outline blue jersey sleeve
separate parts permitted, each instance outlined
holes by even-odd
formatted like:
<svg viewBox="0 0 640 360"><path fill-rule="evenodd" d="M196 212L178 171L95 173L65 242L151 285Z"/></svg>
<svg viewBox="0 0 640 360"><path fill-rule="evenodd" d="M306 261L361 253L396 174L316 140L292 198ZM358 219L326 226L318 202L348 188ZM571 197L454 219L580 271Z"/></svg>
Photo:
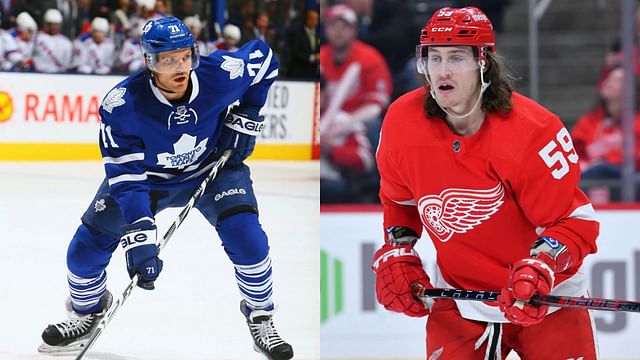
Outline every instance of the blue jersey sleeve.
<svg viewBox="0 0 640 360"><path fill-rule="evenodd" d="M136 136L138 132L136 119L132 118L135 114L129 101L126 87L116 87L106 96L100 108L101 120L99 142L106 174L111 194L118 203L127 223L132 223L142 218L148 218L153 219L150 202L150 189L143 163L145 156L143 140Z"/></svg>
<svg viewBox="0 0 640 360"><path fill-rule="evenodd" d="M274 52L266 43L260 40L252 40L244 45L238 50L234 52L220 50L215 52L210 55L214 61L219 63L220 68L224 70L219 85L225 87L231 93L235 94L239 100L241 105L262 108L266 102L268 91L270 87L277 77L279 64ZM225 71L229 73L228 79L224 79L224 75Z"/></svg>

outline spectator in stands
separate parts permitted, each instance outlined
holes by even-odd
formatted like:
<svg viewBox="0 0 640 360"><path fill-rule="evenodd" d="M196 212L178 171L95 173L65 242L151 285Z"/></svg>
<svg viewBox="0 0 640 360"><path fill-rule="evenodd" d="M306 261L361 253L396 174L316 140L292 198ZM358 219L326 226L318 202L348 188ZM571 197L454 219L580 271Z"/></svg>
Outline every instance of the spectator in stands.
<svg viewBox="0 0 640 360"><path fill-rule="evenodd" d="M215 43L204 39L203 40L202 33L203 24L200 20L199 16L188 16L183 19L184 24L188 27L191 32L196 39L196 42L198 46L200 55L205 57L215 50Z"/></svg>
<svg viewBox="0 0 640 360"><path fill-rule="evenodd" d="M116 46L116 49L121 49L127 38L131 37L136 38L136 29L133 28L131 20L129 16L130 12L130 0L117 0L117 7L111 14L110 19L114 29L113 41Z"/></svg>
<svg viewBox="0 0 640 360"><path fill-rule="evenodd" d="M11 28L15 22L15 13L16 9L15 8L16 4L12 1L0 1L0 29L4 29L7 30Z"/></svg>
<svg viewBox="0 0 640 360"><path fill-rule="evenodd" d="M239 27L235 25L231 24L226 24L223 29L223 40L216 43L216 50L222 50L235 51L239 49L237 46L241 39L241 31Z"/></svg>
<svg viewBox="0 0 640 360"><path fill-rule="evenodd" d="M19 51L22 59L15 65L15 70L23 71L27 71L31 69L33 65L33 52L35 44L35 34L38 29L35 19L27 12L21 12L16 18L16 27L12 34L17 43Z"/></svg>
<svg viewBox="0 0 640 360"><path fill-rule="evenodd" d="M270 47L274 48L274 33L269 27L269 17L267 13L263 11L258 12L253 23L250 27L246 26L243 30L242 35L242 44L254 39L259 39L264 41L271 46Z"/></svg>
<svg viewBox="0 0 640 360"><path fill-rule="evenodd" d="M317 29L319 21L319 15L317 11L313 10L307 10L304 24L297 25L290 30L288 38L288 47L290 54L290 59L288 67L288 76L292 78L317 78L319 73L320 51Z"/></svg>
<svg viewBox="0 0 640 360"><path fill-rule="evenodd" d="M193 0L182 0L178 1L174 0L172 4L172 13L175 17L183 19L194 14L198 14L199 13L194 6ZM202 1L197 2L202 6Z"/></svg>
<svg viewBox="0 0 640 360"><path fill-rule="evenodd" d="M33 60L36 72L55 73L66 72L70 64L72 53L72 44L69 38L59 32L63 21L62 14L56 9L48 9L44 15L44 29L37 34Z"/></svg>
<svg viewBox="0 0 640 360"><path fill-rule="evenodd" d="M117 67L121 72L130 73L137 71L145 66L144 58L142 52L140 42L140 38L144 24L142 23L131 33L131 37L124 42L118 56Z"/></svg>
<svg viewBox="0 0 640 360"><path fill-rule="evenodd" d="M136 29L140 27L149 20L153 19L157 19L168 16L168 15L162 12L156 11L157 0L136 0L137 5L137 10L135 14L131 16L132 28Z"/></svg>
<svg viewBox="0 0 640 360"><path fill-rule="evenodd" d="M605 62L600 74L597 86L600 87L604 81L608 76L609 72L618 67L623 66L624 56L620 37L614 41L614 42L610 50L605 57ZM633 59L632 62L636 76L640 76L640 56L639 58L640 50L640 5L636 10L634 17L634 27L635 31L634 38L634 42L632 54Z"/></svg>
<svg viewBox="0 0 640 360"><path fill-rule="evenodd" d="M72 27L68 32L63 31L64 29L60 31L71 38L74 38L83 33L89 31L92 17L92 4L91 0L77 0L77 14L74 19Z"/></svg>
<svg viewBox="0 0 640 360"><path fill-rule="evenodd" d="M391 92L391 79L389 70L383 58L376 49L357 40L358 19L354 11L345 5L336 5L328 10L325 20L325 32L329 43L322 46L320 51L321 75L326 82L323 86L325 109L321 116L321 192L321 202L331 202L338 199L330 199L325 196L336 193L350 194L343 201L364 201L377 199L377 179L374 169L373 148L370 133L378 133L383 109L387 106ZM356 187L368 187L371 183L373 187L365 189ZM335 174L340 174L342 178L336 178Z"/></svg>
<svg viewBox="0 0 640 360"><path fill-rule="evenodd" d="M599 101L595 109L581 117L571 131L575 149L579 156L582 173L582 179L621 179L621 166L623 162L623 131L621 121L623 106L623 85L625 70L620 66L610 71L602 83L599 90ZM636 111L635 126L635 153L636 169L640 170L640 114Z"/></svg>
<svg viewBox="0 0 640 360"><path fill-rule="evenodd" d="M115 46L111 38L107 37L110 27L108 20L101 17L97 17L92 20L90 33L81 34L74 42L74 55L72 61L72 68L79 73L90 74L100 74L102 75L111 73L115 57Z"/></svg>

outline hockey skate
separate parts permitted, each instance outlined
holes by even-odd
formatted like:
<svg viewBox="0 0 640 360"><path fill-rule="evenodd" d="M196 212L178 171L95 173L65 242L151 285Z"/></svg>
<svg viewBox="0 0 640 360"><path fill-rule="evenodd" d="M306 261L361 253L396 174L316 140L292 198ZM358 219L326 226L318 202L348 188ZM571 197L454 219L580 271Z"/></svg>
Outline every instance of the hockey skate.
<svg viewBox="0 0 640 360"><path fill-rule="evenodd" d="M75 313L72 308L70 299L67 299L66 306L69 316L68 320L52 325L48 325L42 334L43 343L38 348L38 352L50 355L72 355L77 353L82 350L92 333L111 305L114 297L107 290L101 299L102 308L100 312L83 315Z"/></svg>
<svg viewBox="0 0 640 360"><path fill-rule="evenodd" d="M247 305L246 301L242 300L240 304L241 311L246 318L250 333L253 339L255 351L263 354L270 360L287 360L293 358L293 348L279 336L275 328L272 317L275 310L268 311L262 310L251 310Z"/></svg>

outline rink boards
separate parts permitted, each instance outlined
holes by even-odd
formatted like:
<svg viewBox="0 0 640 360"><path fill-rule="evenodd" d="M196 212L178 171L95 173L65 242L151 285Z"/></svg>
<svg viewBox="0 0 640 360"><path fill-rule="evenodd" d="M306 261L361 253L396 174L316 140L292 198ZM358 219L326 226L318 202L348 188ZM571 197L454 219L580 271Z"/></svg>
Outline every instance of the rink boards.
<svg viewBox="0 0 640 360"><path fill-rule="evenodd" d="M382 242L382 216L380 207L354 206L328 207L322 206L320 227L331 231L321 231L321 353L323 359L425 359L425 319L415 319L385 311L375 300L374 280L371 268L371 258ZM597 210L597 217L601 224L601 233L598 242L599 251L596 255L587 257L583 269L588 278L591 296L624 299L636 301L640 300L640 244L638 240L636 227L640 222L640 206L632 206L624 209L609 208ZM593 315L597 325L600 354L602 359L640 359L640 347L636 346L637 335L640 331L640 313L595 311ZM428 272L433 273L434 255L433 247L429 239L423 239L416 245Z"/></svg>
<svg viewBox="0 0 640 360"><path fill-rule="evenodd" d="M97 142L100 121L98 111L102 99L113 86L122 80L123 76L93 76L89 75L10 73L2 72L0 78L0 160L86 160L101 159ZM252 159L290 160L308 160L317 157L319 145L318 123L319 119L319 84L312 82L290 81L276 81L271 88L262 113L265 117L265 127L258 140Z"/></svg>

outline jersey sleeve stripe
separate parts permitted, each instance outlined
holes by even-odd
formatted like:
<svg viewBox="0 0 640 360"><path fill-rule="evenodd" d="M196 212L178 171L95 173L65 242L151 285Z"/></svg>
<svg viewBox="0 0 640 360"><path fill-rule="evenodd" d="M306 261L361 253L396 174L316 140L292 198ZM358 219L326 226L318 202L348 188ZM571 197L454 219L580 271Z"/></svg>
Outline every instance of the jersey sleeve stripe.
<svg viewBox="0 0 640 360"><path fill-rule="evenodd" d="M134 221L133 221L132 225L133 224L143 221L149 221L153 223L155 223L155 220L153 218L149 217L142 217L138 219Z"/></svg>
<svg viewBox="0 0 640 360"><path fill-rule="evenodd" d="M252 85L259 83L263 78L266 72L271 65L272 55L272 51L270 48L266 59L263 63L260 69L251 84Z"/></svg>
<svg viewBox="0 0 640 360"><path fill-rule="evenodd" d="M107 156L102 159L104 164L122 164L133 161L137 161L144 160L145 156L144 153L132 153L134 154L129 154L117 157L111 157Z"/></svg>
<svg viewBox="0 0 640 360"><path fill-rule="evenodd" d="M125 174L121 175L111 178L109 178L108 182L110 186L114 186L113 185L121 182L134 181L146 181L147 177L146 173L144 174Z"/></svg>
<svg viewBox="0 0 640 360"><path fill-rule="evenodd" d="M276 69L274 70L265 77L265 79L270 79L276 77L278 74L278 69Z"/></svg>
<svg viewBox="0 0 640 360"><path fill-rule="evenodd" d="M146 171L146 174L149 176L153 176L168 180L176 177L177 175L165 173L155 172L150 171Z"/></svg>
<svg viewBox="0 0 640 360"><path fill-rule="evenodd" d="M591 203L590 203L583 205L576 208L569 216L569 218L576 218L584 220L593 221L597 221L595 217L595 212Z"/></svg>
<svg viewBox="0 0 640 360"><path fill-rule="evenodd" d="M410 206L414 206L416 205L416 201L412 199L408 200L400 201L393 200L394 203L401 205Z"/></svg>

